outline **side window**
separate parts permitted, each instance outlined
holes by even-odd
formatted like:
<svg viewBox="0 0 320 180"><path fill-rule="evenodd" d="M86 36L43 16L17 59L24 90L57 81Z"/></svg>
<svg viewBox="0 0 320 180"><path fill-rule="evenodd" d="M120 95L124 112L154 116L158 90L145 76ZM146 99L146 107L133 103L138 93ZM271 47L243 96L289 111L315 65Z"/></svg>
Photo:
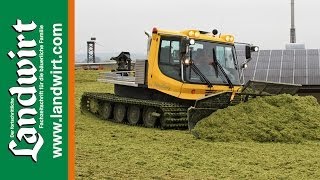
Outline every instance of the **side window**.
<svg viewBox="0 0 320 180"><path fill-rule="evenodd" d="M179 64L180 60L180 42L178 41L171 41L171 53L172 61L171 63L175 64Z"/></svg>
<svg viewBox="0 0 320 180"><path fill-rule="evenodd" d="M225 47L225 52L226 58L225 56L226 66L227 68L231 68L234 69L235 67L234 61L233 59L233 55L232 48L228 47Z"/></svg>
<svg viewBox="0 0 320 180"><path fill-rule="evenodd" d="M234 69L235 68L234 61L233 57L232 48L228 47L218 46L216 48L216 54L217 58L222 66L225 67Z"/></svg>
<svg viewBox="0 0 320 180"><path fill-rule="evenodd" d="M170 41L166 40L162 40L161 42L160 57L160 63L165 63L169 64L170 62Z"/></svg>
<svg viewBox="0 0 320 180"><path fill-rule="evenodd" d="M159 67L162 73L174 79L179 80L181 79L180 74L180 41L178 40L171 39L167 38L169 39L162 39L161 41L159 57Z"/></svg>
<svg viewBox="0 0 320 180"><path fill-rule="evenodd" d="M173 64L179 64L180 60L180 42L176 40L163 40L161 41L160 58L160 63L175 65Z"/></svg>
<svg viewBox="0 0 320 180"><path fill-rule="evenodd" d="M216 56L218 61L219 61L221 65L225 67L225 51L224 47L220 46L216 46Z"/></svg>

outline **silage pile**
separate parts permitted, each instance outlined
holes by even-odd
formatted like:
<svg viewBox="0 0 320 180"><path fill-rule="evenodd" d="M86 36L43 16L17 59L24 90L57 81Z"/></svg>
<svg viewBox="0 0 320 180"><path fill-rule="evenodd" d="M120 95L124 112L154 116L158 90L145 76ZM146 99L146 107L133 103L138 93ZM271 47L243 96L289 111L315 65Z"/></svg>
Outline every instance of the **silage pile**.
<svg viewBox="0 0 320 180"><path fill-rule="evenodd" d="M199 122L191 132L198 138L216 142L245 141L270 142L299 143L307 141L320 141L320 106L315 98L311 96L305 97L293 96L285 94L281 95L266 97L259 97L238 105L217 111L208 117Z"/></svg>

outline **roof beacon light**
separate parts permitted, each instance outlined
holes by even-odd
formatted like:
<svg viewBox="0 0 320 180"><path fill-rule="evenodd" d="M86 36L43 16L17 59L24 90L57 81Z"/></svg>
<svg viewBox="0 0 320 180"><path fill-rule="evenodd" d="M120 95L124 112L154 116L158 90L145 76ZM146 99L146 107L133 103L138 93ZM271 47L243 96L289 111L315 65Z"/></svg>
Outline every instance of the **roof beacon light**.
<svg viewBox="0 0 320 180"><path fill-rule="evenodd" d="M188 35L191 37L193 37L195 35L194 31L189 31Z"/></svg>
<svg viewBox="0 0 320 180"><path fill-rule="evenodd" d="M194 36L197 38L200 36L200 32L198 31L196 31Z"/></svg>
<svg viewBox="0 0 320 180"><path fill-rule="evenodd" d="M229 42L230 40L230 36L227 36L226 35L225 40Z"/></svg>
<svg viewBox="0 0 320 180"><path fill-rule="evenodd" d="M156 34L158 31L156 27L154 27L152 31L152 33Z"/></svg>
<svg viewBox="0 0 320 180"><path fill-rule="evenodd" d="M234 37L231 35L227 35L224 37L225 41L230 42L234 42Z"/></svg>

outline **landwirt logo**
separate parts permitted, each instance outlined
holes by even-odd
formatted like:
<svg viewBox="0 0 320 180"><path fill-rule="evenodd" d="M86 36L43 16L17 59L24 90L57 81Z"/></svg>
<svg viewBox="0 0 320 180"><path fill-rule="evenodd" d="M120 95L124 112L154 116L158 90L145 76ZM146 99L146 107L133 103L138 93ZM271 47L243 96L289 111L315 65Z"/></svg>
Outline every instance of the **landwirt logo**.
<svg viewBox="0 0 320 180"><path fill-rule="evenodd" d="M17 45L19 49L16 54L12 51L8 52L8 57L13 61L17 54L18 63L17 64L18 69L16 73L17 73L18 77L17 82L17 87L11 87L9 90L10 95L16 97L20 109L17 113L18 117L17 123L19 127L19 129L16 134L16 139L11 140L9 144L9 148L12 153L16 156L31 156L33 161L37 162L37 156L39 151L44 143L43 137L39 134L35 128L36 121L34 117L37 115L37 111L34 106L37 101L35 83L37 82L37 78L35 74L37 70L32 61L37 55L35 49L37 45L36 41L33 39L31 40L27 38L27 32L31 32L35 30L37 26L33 21L28 24L23 24L19 18L14 26L12 26L15 31L20 34L17 37L18 43Z"/></svg>

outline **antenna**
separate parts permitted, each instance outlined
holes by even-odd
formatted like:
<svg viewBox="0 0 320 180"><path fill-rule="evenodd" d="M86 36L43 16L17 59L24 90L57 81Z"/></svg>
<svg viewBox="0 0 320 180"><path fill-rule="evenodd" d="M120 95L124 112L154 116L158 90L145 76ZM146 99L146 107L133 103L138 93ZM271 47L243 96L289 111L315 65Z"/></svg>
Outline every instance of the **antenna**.
<svg viewBox="0 0 320 180"><path fill-rule="evenodd" d="M296 43L296 36L295 23L295 19L294 14L295 16L294 9L294 4L295 6L294 0L291 0L291 22L290 37L290 43Z"/></svg>
<svg viewBox="0 0 320 180"><path fill-rule="evenodd" d="M95 37L91 37L91 40L89 41L87 41L87 63L91 63L89 62L95 63L95 49L96 39Z"/></svg>
<svg viewBox="0 0 320 180"><path fill-rule="evenodd" d="M305 44L303 43L296 43L296 37L295 20L295 15L294 8L295 4L294 0L291 0L291 20L290 37L290 43L288 44L286 44L286 49L289 50L301 49L305 49Z"/></svg>

